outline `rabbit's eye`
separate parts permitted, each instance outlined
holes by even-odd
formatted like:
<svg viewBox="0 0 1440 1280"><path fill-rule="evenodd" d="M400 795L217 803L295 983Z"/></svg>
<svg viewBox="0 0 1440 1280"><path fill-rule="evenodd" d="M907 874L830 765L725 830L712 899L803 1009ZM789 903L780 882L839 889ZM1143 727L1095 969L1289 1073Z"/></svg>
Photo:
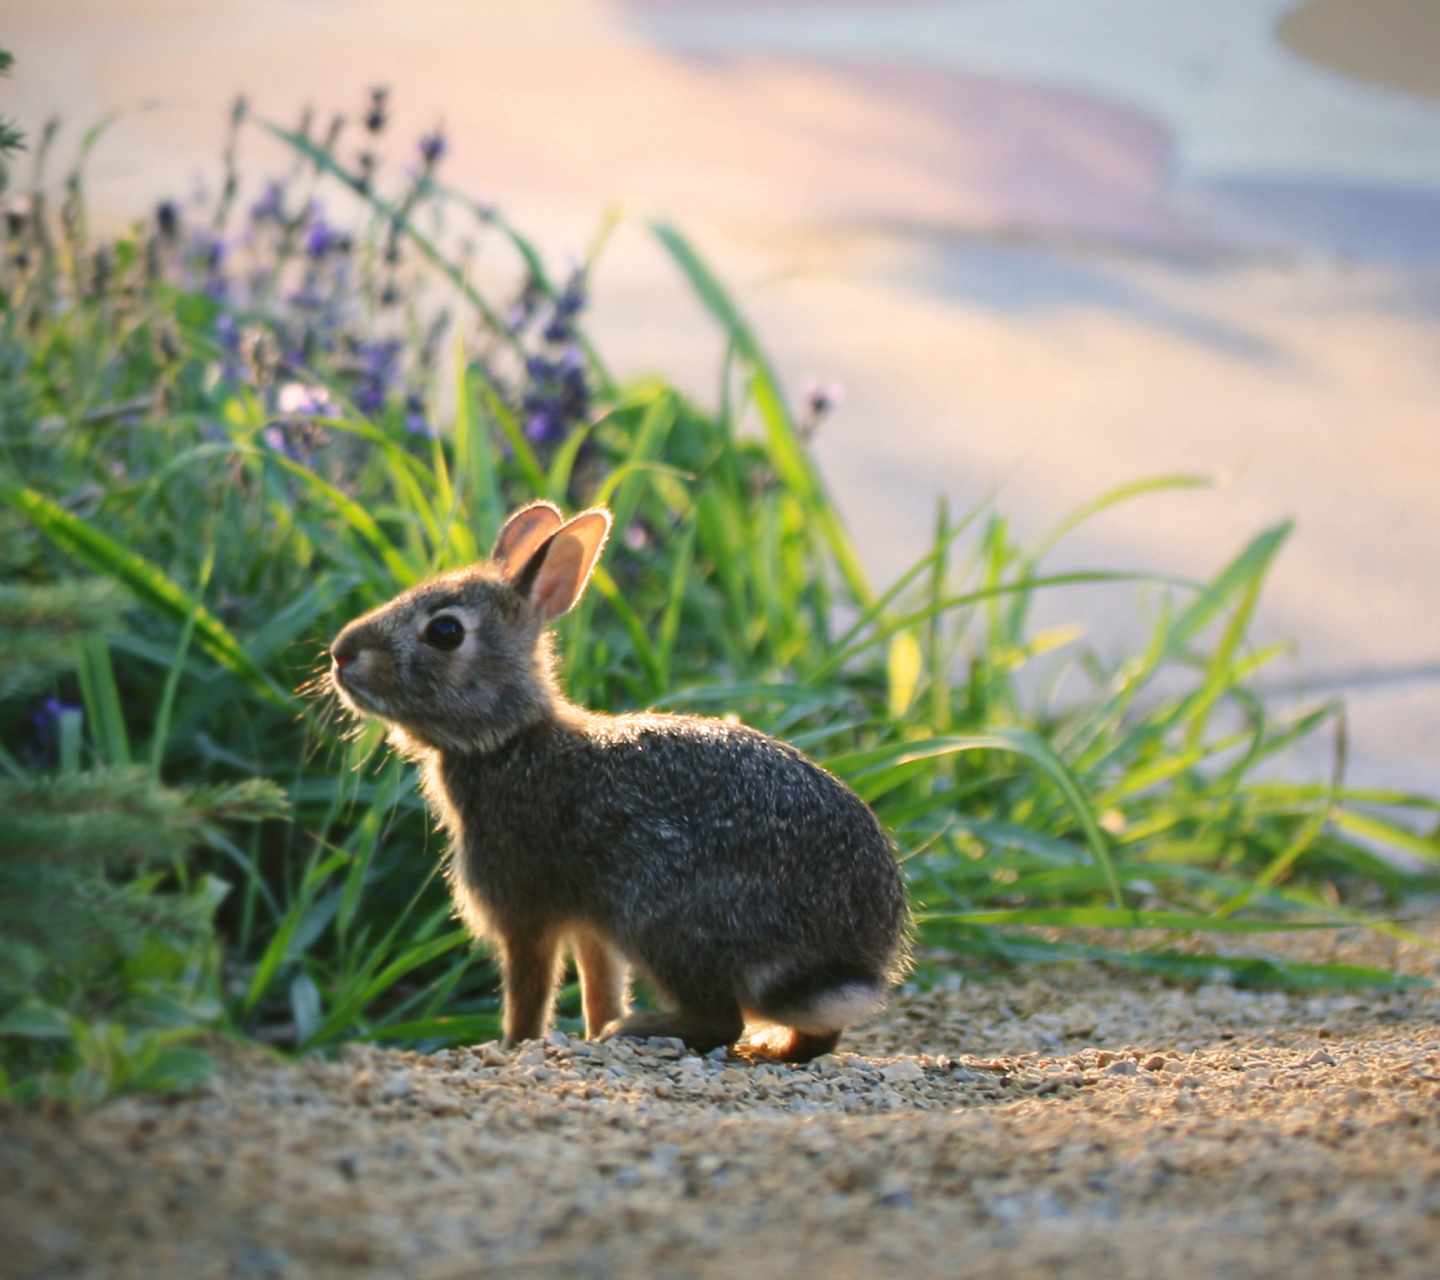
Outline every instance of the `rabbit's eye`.
<svg viewBox="0 0 1440 1280"><path fill-rule="evenodd" d="M431 646L440 650L451 651L460 647L464 640L465 632L463 625L453 617L443 615L432 620L426 628L423 634L424 641Z"/></svg>

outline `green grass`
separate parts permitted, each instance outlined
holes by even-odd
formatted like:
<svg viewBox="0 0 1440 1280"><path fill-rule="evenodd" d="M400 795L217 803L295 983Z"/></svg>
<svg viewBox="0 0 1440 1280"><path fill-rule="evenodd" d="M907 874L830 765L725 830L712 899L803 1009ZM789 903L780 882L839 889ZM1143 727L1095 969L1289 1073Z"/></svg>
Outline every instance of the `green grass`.
<svg viewBox="0 0 1440 1280"><path fill-rule="evenodd" d="M655 706L734 716L799 745L861 792L893 835L912 890L924 978L938 966L1093 958L1180 977L1299 987L1399 983L1386 972L1223 955L1236 934L1365 924L1391 930L1408 896L1436 885L1435 801L1346 788L1338 703L1281 715L1263 692L1264 670L1280 651L1251 647L1246 630L1289 526L1265 529L1200 583L1114 572L1047 572L1046 555L1084 518L1194 477L1148 479L1100 497L1027 548L991 503L954 517L941 505L931 549L894 585L873 587L759 339L683 233L663 223L648 228L728 340L717 404L699 405L659 379L618 385L580 329L555 320L575 282L556 285L522 234L443 188L432 164L390 189L344 164L338 142L263 125L296 153L273 215L244 214L251 189L104 243L85 238L82 183L9 235L0 321L0 488L23 551L10 574L35 582L99 573L129 592L128 625L89 647L78 677L58 677L53 691L86 705L80 750L88 767L142 763L174 786L266 778L289 794L292 818L214 831L177 875L218 877L232 887L217 916L224 960L216 991L227 1027L305 1052L357 1037L428 1046L486 1038L496 1030L494 972L454 923L439 875L443 854L407 767L301 690L342 623L425 576L483 555L507 509L535 497L612 506L618 529L588 597L560 626L569 693L597 710ZM1109 663L1083 645L1078 627L1036 631L1030 619L1042 591L1134 580L1150 616L1132 653ZM1337 734L1333 777L1292 783L1277 766L1299 739ZM583 370L587 401L555 430L536 431L536 406L569 368ZM0 703L0 740L13 770L34 753L28 701ZM486 298L472 282L472 254L513 263L513 293ZM280 413L287 386L326 390L321 416ZM320 225L348 245L313 253Z"/></svg>

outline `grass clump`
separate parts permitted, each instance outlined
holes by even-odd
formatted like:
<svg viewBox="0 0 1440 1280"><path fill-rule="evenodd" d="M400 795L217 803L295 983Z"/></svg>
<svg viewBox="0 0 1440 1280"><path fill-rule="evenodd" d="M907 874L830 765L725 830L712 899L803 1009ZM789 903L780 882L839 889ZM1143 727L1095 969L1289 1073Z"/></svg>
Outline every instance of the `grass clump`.
<svg viewBox="0 0 1440 1280"><path fill-rule="evenodd" d="M171 788L225 788L259 778L287 793L293 814L239 828L218 819L174 854L171 887L226 882L212 939L221 1025L304 1052L355 1037L430 1046L485 1037L496 1029L494 974L454 922L436 871L441 857L407 766L379 749L375 730L340 738L320 705L297 696L341 624L422 578L482 556L509 508L543 495L568 507L608 502L618 533L586 599L560 627L569 695L600 710L655 706L734 715L800 746L860 791L893 834L909 877L926 965L1092 956L1179 975L1298 986L1396 983L1386 972L1203 955L1175 940L1376 921L1374 912L1434 883L1433 801L1346 789L1342 770L1314 784L1283 782L1272 765L1298 740L1338 724L1336 704L1279 716L1258 683L1277 650L1252 650L1245 631L1288 527L1265 530L1202 583L1146 580L1161 606L1140 649L1107 665L1069 629L1036 633L1029 618L1040 591L1145 575L1045 572L1045 555L1081 518L1184 477L1140 483L1101 498L1029 548L989 504L955 519L941 506L931 550L889 590L875 591L808 451L802 427L754 333L682 233L662 223L649 228L728 338L718 404L701 406L660 380L617 383L583 332L592 256L562 280L496 211L456 196L441 181L446 140L429 136L398 183L380 158L386 102L374 94L360 129L286 129L234 112L219 195L207 205L163 204L124 236L90 239L78 176L53 212L41 175L8 218L0 284L0 489L17 529L7 581L62 599L79 567L124 589L129 606L97 624L76 675L61 663L0 702L0 761L15 782L43 795L58 771L33 720L45 697L84 706L70 733L71 766L117 787L134 761ZM294 159L287 172L259 186L243 180L238 148L251 127L283 141ZM509 286L482 292L475 262L509 259Z"/></svg>

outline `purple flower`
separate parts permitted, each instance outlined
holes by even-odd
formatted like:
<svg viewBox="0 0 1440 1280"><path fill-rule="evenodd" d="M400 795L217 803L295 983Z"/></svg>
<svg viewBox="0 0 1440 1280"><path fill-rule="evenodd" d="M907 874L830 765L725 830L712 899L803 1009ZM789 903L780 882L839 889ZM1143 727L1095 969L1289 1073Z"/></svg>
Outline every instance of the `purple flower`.
<svg viewBox="0 0 1440 1280"><path fill-rule="evenodd" d="M304 248L308 256L317 261L321 260L332 252L345 253L350 247L349 238L332 227L321 217L316 215L305 233Z"/></svg>
<svg viewBox="0 0 1440 1280"><path fill-rule="evenodd" d="M39 743L39 751L32 754L32 763L37 767L48 767L54 764L59 755L60 725L62 716L82 714L79 706L66 703L52 696L45 699L32 713L30 721Z"/></svg>
<svg viewBox="0 0 1440 1280"><path fill-rule="evenodd" d="M517 336L527 327L534 315L542 297L538 282L532 277L528 277L520 294L508 309L505 320L506 327Z"/></svg>
<svg viewBox="0 0 1440 1280"><path fill-rule="evenodd" d="M423 136L419 143L419 150L424 166L424 170L428 175L448 151L448 143L442 131L438 128L432 132Z"/></svg>
<svg viewBox="0 0 1440 1280"><path fill-rule="evenodd" d="M32 714L31 723L42 736L58 737L58 727L61 716L66 713L77 713L82 710L79 706L66 703L53 696L45 699Z"/></svg>
<svg viewBox="0 0 1440 1280"><path fill-rule="evenodd" d="M180 224L180 211L178 206L174 201L166 200L159 204L156 209L156 221L159 233L164 240L173 242L178 236Z"/></svg>
<svg viewBox="0 0 1440 1280"><path fill-rule="evenodd" d="M525 416L525 432L535 443L553 444L564 438L572 426L588 415L590 393L582 354L575 345L565 348L558 360L536 354L525 361L529 384L522 397L522 411Z"/></svg>
<svg viewBox="0 0 1440 1280"><path fill-rule="evenodd" d="M802 435L807 438L814 433L824 418L845 399L844 385L835 380L822 381L818 376L811 374L802 379L801 395L802 405L798 426Z"/></svg>
<svg viewBox="0 0 1440 1280"><path fill-rule="evenodd" d="M351 180L355 189L363 194L369 192L372 185L376 163L376 157L372 152L366 151L360 154L358 158L358 171Z"/></svg>
<svg viewBox="0 0 1440 1280"><path fill-rule="evenodd" d="M835 380L822 381L818 376L811 374L802 379L802 397L806 413L819 419L842 403L845 397L845 390L842 384Z"/></svg>
<svg viewBox="0 0 1440 1280"><path fill-rule="evenodd" d="M270 425L263 429L263 437L267 445L275 452L281 454L294 460L298 460L283 428L277 425Z"/></svg>
<svg viewBox="0 0 1440 1280"><path fill-rule="evenodd" d="M335 417L336 413L328 390L322 386L308 386L293 382L286 384L279 389L276 402L278 411L288 416L309 417Z"/></svg>
<svg viewBox="0 0 1440 1280"><path fill-rule="evenodd" d="M417 435L427 436L431 434L426 414L423 395L418 391L413 390L407 393L405 404L404 426L407 432Z"/></svg>
<svg viewBox="0 0 1440 1280"><path fill-rule="evenodd" d="M281 183L272 180L267 183L263 196L251 207L250 215L253 222L260 223L267 221L283 222L285 218L284 203L284 188Z"/></svg>
<svg viewBox="0 0 1440 1280"><path fill-rule="evenodd" d="M577 268L572 274L564 289L555 302L551 319L543 334L546 341L557 344L572 342L575 334L575 320L587 302L586 279L584 268Z"/></svg>
<svg viewBox="0 0 1440 1280"><path fill-rule="evenodd" d="M378 134L383 131L388 121L388 100L389 90L385 87L376 87L369 90L370 98L364 117L364 127L372 134Z"/></svg>
<svg viewBox="0 0 1440 1280"><path fill-rule="evenodd" d="M383 407L389 390L397 375L401 349L401 343L394 338L378 341L360 341L355 344L357 379L355 403L362 412L370 416L378 414Z"/></svg>

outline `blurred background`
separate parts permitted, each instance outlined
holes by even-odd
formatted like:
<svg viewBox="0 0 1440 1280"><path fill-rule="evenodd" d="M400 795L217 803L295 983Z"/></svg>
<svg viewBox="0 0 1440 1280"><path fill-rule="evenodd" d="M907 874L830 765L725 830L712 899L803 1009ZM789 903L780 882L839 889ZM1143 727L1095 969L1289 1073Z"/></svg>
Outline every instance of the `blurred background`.
<svg viewBox="0 0 1440 1280"><path fill-rule="evenodd" d="M0 87L3 111L34 133L51 114L64 118L53 173L63 173L91 124L118 113L87 161L92 221L113 228L218 179L217 156L234 95L275 120L360 112L371 86L389 86L398 137L444 128L448 182L501 208L559 264L582 257L607 208L675 219L731 285L796 395L809 377L845 388L814 447L873 575L887 583L928 545L939 495L958 512L994 493L1023 535L1039 532L1112 485L1159 473L1207 473L1217 486L1148 497L1108 512L1065 541L1061 566L1136 567L1206 577L1258 530L1290 516L1298 523L1262 603L1256 638L1295 637L1299 649L1279 679L1349 698L1352 782L1435 791L1440 764L1440 6L1433 0L956 0L931 3L752 0L0 0L16 74ZM623 222L594 274L592 333L618 375L659 370L710 402L722 340L651 238ZM1119 644L1133 623L1132 589L1091 590L1048 607L1084 615L1099 645Z"/></svg>

